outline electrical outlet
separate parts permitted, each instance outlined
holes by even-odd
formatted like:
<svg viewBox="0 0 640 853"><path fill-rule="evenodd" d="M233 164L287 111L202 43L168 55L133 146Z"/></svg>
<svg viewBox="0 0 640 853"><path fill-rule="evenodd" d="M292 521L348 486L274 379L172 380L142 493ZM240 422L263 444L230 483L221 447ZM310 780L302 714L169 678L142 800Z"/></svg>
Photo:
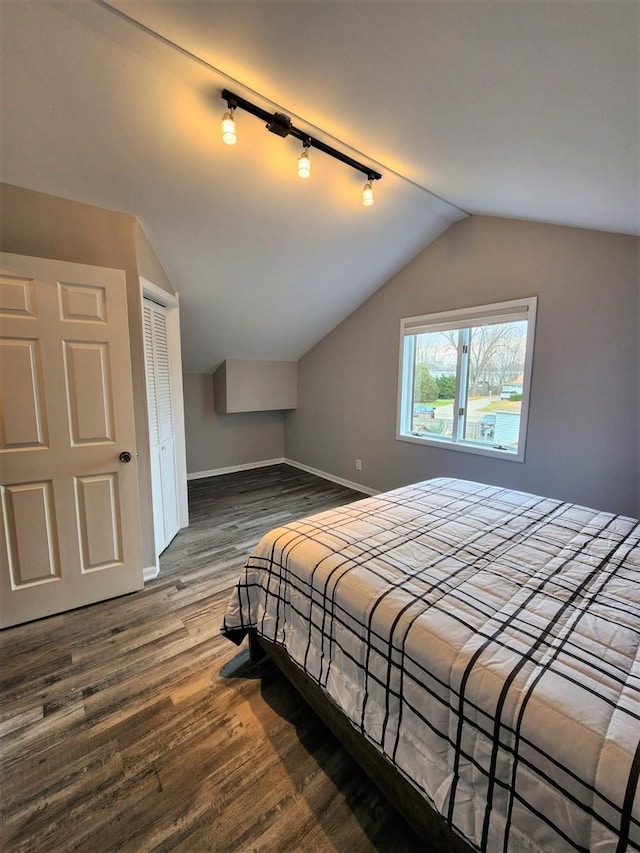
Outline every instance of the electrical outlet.
<svg viewBox="0 0 640 853"><path fill-rule="evenodd" d="M362 469L362 460L360 459L356 459L355 462L355 467L357 471L361 471Z"/></svg>

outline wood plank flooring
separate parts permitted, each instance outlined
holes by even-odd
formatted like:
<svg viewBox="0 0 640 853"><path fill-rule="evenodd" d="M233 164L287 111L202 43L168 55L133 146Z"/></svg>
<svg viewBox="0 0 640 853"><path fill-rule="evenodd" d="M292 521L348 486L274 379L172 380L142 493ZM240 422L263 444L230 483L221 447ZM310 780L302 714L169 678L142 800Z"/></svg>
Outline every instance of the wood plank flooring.
<svg viewBox="0 0 640 853"><path fill-rule="evenodd" d="M282 465L190 483L190 524L162 555L160 576L137 593L0 632L0 851L169 851L410 851L422 849L416 837L271 663L251 668L247 655L218 634L229 593L251 547L268 528L363 496Z"/></svg>

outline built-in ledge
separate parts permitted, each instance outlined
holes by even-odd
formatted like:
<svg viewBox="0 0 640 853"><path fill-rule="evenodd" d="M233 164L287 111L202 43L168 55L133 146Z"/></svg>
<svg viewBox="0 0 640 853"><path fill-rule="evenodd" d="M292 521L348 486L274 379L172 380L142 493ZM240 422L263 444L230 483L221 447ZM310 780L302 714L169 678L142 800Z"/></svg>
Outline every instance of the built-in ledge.
<svg viewBox="0 0 640 853"><path fill-rule="evenodd" d="M213 374L214 392L214 402L216 413L223 414L293 409L297 406L297 362L226 359Z"/></svg>

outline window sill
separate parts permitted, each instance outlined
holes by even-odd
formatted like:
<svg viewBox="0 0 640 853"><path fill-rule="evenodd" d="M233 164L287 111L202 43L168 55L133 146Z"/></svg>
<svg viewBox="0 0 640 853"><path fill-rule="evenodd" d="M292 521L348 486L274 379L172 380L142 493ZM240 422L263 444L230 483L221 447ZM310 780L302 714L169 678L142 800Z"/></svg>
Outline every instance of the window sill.
<svg viewBox="0 0 640 853"><path fill-rule="evenodd" d="M455 442L435 436L419 436L397 433L396 440L417 444L426 445L446 450L459 451L492 458L513 462L524 462L524 451L519 451L515 452L496 449L470 443Z"/></svg>

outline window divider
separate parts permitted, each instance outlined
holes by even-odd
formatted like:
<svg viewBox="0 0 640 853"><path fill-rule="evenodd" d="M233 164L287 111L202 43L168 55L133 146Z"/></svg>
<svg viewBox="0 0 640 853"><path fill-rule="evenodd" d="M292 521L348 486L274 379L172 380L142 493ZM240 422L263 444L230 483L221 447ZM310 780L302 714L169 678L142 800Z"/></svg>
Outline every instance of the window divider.
<svg viewBox="0 0 640 853"><path fill-rule="evenodd" d="M456 392L453 416L453 435L456 441L461 441L464 437L468 403L467 390L468 392L470 330L466 328L461 328L458 334L458 348Z"/></svg>

